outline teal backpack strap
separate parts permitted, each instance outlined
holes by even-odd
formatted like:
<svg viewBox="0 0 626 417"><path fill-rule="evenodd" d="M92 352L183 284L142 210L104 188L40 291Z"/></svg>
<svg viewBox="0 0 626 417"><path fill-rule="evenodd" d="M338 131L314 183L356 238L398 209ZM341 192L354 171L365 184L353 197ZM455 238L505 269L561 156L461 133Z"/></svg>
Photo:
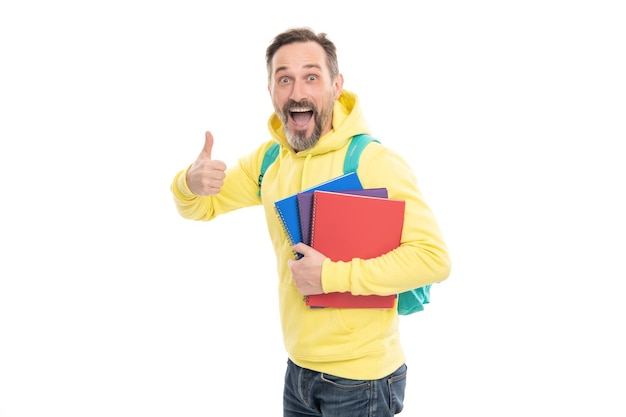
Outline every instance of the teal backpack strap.
<svg viewBox="0 0 626 417"><path fill-rule="evenodd" d="M381 143L378 140L366 134L360 134L354 136L351 141L344 162L344 173L356 171L359 161L360 155L365 146L371 142ZM260 198L261 195L261 186L264 175L269 166L275 161L280 150L280 147L278 143L273 143L266 152L263 159L258 182L259 189L258 194Z"/></svg>
<svg viewBox="0 0 626 417"><path fill-rule="evenodd" d="M360 134L354 136L350 142L349 146L344 162L344 173L352 172L356 170L358 166L360 155L365 146L371 142L375 142L380 143L378 140L366 134Z"/></svg>
<svg viewBox="0 0 626 417"><path fill-rule="evenodd" d="M359 135L355 135L351 141L344 162L344 173L356 171L361 153L364 147L368 144L373 141L380 143L378 140L366 134L361 134ZM269 166L274 162L277 157L280 150L280 147L278 143L273 143L266 152L263 159L259 177L258 178L258 182L259 190L258 195L261 196L261 186L264 175Z"/></svg>
<svg viewBox="0 0 626 417"><path fill-rule="evenodd" d="M277 157L280 150L280 147L278 143L274 142L268 149L265 154L263 159L259 177L258 178L258 185L259 189L258 194L259 198L261 195L261 187L263 178L266 171L270 165L274 162Z"/></svg>

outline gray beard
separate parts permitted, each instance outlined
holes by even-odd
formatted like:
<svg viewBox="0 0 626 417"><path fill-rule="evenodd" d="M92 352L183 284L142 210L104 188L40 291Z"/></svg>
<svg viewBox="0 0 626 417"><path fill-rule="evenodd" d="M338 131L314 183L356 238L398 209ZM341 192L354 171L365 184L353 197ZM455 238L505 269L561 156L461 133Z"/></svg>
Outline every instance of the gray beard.
<svg viewBox="0 0 626 417"><path fill-rule="evenodd" d="M295 151L299 152L310 149L316 145L321 137L323 126L325 126L328 121L332 116L332 111L328 111L324 113L319 113L314 111L313 115L315 123L315 127L311 135L307 137L305 132L301 131L291 132L286 128L287 124L287 113L280 116L283 123L285 134L288 142ZM328 108L332 110L332 104L331 102Z"/></svg>
<svg viewBox="0 0 626 417"><path fill-rule="evenodd" d="M316 121L315 128L311 135L307 137L306 132L302 131L298 131L293 134L287 129L285 129L285 134L288 142L291 146L296 152L300 152L311 148L315 146L319 140L321 133L321 128L320 124Z"/></svg>
<svg viewBox="0 0 626 417"><path fill-rule="evenodd" d="M327 124L332 117L333 100L329 100L324 109L320 112L318 108L308 103L305 103L313 108L313 116L315 124L315 127L310 136L306 136L306 132L300 131L292 132L287 129L288 124L289 106L285 105L282 111L278 112L278 108L276 112L283 124L285 134L289 144L297 153L314 147L318 142L322 134L322 130Z"/></svg>

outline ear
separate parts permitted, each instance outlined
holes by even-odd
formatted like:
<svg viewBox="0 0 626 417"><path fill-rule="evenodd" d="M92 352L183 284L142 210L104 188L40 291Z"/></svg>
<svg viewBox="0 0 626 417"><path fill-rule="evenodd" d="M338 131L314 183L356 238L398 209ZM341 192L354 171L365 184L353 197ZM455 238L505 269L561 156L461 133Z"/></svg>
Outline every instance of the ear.
<svg viewBox="0 0 626 417"><path fill-rule="evenodd" d="M338 99L341 94L344 81L342 73L338 74L335 80L334 87L334 100Z"/></svg>

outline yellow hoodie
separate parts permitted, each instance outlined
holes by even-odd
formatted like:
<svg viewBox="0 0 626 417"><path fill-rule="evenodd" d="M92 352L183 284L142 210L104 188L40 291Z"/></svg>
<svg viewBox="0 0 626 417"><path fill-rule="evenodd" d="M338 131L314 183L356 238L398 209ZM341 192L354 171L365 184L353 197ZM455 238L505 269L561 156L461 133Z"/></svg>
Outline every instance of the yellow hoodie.
<svg viewBox="0 0 626 417"><path fill-rule="evenodd" d="M274 113L267 123L272 138L238 161L237 165L228 169L223 187L218 195L207 197L194 196L185 182L187 169L175 175L171 188L178 211L184 218L207 221L232 210L260 204L264 206L269 234L276 254L279 291L280 314L285 348L291 360L302 367L351 379L379 379L391 373L404 363L405 357L399 338L397 310L312 308L306 306L292 279L287 264L294 256L289 242L274 209L273 202L343 174L343 165L350 138L356 134L371 133L361 112L358 96L345 89L334 105L333 130L322 137L313 149L295 153L289 146L280 121ZM333 262L326 258L322 270L322 286L326 292L351 292L355 294L395 294L447 279L450 272L449 256L437 222L417 187L414 172L398 154L379 144L373 142L362 151L357 173L364 188L387 187L389 198L406 200L406 210L401 247L376 259ZM258 192L258 178L265 152L274 141L282 145L277 159L265 173L261 198Z"/></svg>

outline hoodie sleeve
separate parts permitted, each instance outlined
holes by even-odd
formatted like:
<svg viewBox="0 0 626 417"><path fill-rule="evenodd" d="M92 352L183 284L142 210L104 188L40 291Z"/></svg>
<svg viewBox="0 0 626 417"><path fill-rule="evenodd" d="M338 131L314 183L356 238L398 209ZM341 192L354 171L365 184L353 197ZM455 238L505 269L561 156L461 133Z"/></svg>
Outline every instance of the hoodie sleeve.
<svg viewBox="0 0 626 417"><path fill-rule="evenodd" d="M258 191L258 179L264 154L273 142L269 140L252 152L238 160L237 164L227 169L223 187L217 195L211 196L198 196L192 193L187 184L186 179L187 173L191 165L176 174L170 188L173 195L175 205L180 215L184 218L194 220L208 221L213 219L217 216L237 209L262 204Z"/></svg>
<svg viewBox="0 0 626 417"><path fill-rule="evenodd" d="M376 294L382 295L395 294L426 285L443 281L448 278L451 268L450 258L442 233L434 215L417 186L415 175L404 159L394 152L378 144L371 144L363 151L357 172L365 188L384 187L388 189L389 198L406 200L406 209L401 244L398 248L382 256L371 259L357 259L347 262L336 262L326 259L322 269L322 286L325 292L350 292L361 295Z"/></svg>

